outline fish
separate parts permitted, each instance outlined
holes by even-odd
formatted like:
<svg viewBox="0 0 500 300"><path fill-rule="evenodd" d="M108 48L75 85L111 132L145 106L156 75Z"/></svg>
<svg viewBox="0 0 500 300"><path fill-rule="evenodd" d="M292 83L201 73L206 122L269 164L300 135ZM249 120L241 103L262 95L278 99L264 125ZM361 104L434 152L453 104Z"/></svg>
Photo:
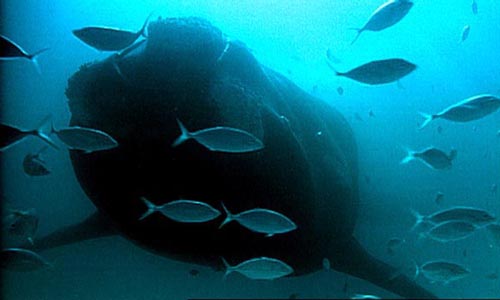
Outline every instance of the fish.
<svg viewBox="0 0 500 300"><path fill-rule="evenodd" d="M444 198L444 194L441 192L437 192L436 196L435 197L435 202L437 205L441 205L441 202L442 204Z"/></svg>
<svg viewBox="0 0 500 300"><path fill-rule="evenodd" d="M297 229L297 225L287 217L280 213L272 210L267 209L257 208L241 212L241 213L234 215L227 209L222 202L222 206L226 214L226 218L219 227L219 229L231 221L236 221L241 225L252 231L266 234L267 238L277 234L286 233Z"/></svg>
<svg viewBox="0 0 500 300"><path fill-rule="evenodd" d="M500 98L489 94L481 94L466 99L450 106L438 113L430 115L425 113L419 112L426 119L419 128L422 129L432 121L438 118L456 122L467 122L483 118L484 117L497 111L500 107Z"/></svg>
<svg viewBox="0 0 500 300"><path fill-rule="evenodd" d="M387 242L386 249L388 254L392 256L395 255L395 250L401 246L405 241L404 239L396 238L392 238Z"/></svg>
<svg viewBox="0 0 500 300"><path fill-rule="evenodd" d="M450 282L458 280L464 278L470 274L470 270L458 264L452 262L444 261L430 261L420 266L419 267L415 261L415 271L414 280L421 274L433 283L440 283L447 284Z"/></svg>
<svg viewBox="0 0 500 300"><path fill-rule="evenodd" d="M136 32L133 32L115 28L105 27L86 27L74 30L72 32L76 37L89 46L101 51L118 51L126 48L133 44L140 36L145 36L145 32L151 13L147 18L140 30Z"/></svg>
<svg viewBox="0 0 500 300"><path fill-rule="evenodd" d="M500 248L500 224L492 223L494 224L490 224L485 227L488 233L488 237L490 241L491 246L496 246L494 247Z"/></svg>
<svg viewBox="0 0 500 300"><path fill-rule="evenodd" d="M176 147L188 140L193 139L211 151L233 153L242 153L253 152L261 150L265 147L262 141L247 131L235 128L218 126L204 129L193 132L189 132L180 120L177 118L177 122L181 130L181 135L173 142L172 147Z"/></svg>
<svg viewBox="0 0 500 300"><path fill-rule="evenodd" d="M251 279L258 280L271 280L283 277L293 273L294 269L284 262L278 259L266 257L260 257L247 260L235 266L231 266L223 257L222 260L226 269L224 276L225 279L229 274L233 272L237 272Z"/></svg>
<svg viewBox="0 0 500 300"><path fill-rule="evenodd" d="M440 242L444 243L464 239L470 236L477 228L476 226L468 222L456 220L449 221L443 222L434 226L428 231L424 233L421 233L420 237L427 237Z"/></svg>
<svg viewBox="0 0 500 300"><path fill-rule="evenodd" d="M221 215L220 211L214 208L208 204L200 201L182 199L173 201L160 205L156 205L143 196L141 199L147 207L147 211L138 220L142 220L155 212L160 212L165 216L177 222L186 223L201 223L211 221Z"/></svg>
<svg viewBox="0 0 500 300"><path fill-rule="evenodd" d="M406 164L411 161L417 159L424 163L427 166L434 169L450 169L452 166L452 162L455 158L457 154L457 150L452 149L449 154L444 153L443 151L433 147L429 147L419 151L414 151L406 148L407 156L403 158L400 162L400 164Z"/></svg>
<svg viewBox="0 0 500 300"><path fill-rule="evenodd" d="M25 130L14 127L6 124L0 123L0 151L6 150L12 147L22 141L26 138L30 136L34 136L39 138L52 147L57 150L60 149L51 138L43 130L46 124L50 120L50 116L45 117L36 129L30 130Z"/></svg>
<svg viewBox="0 0 500 300"><path fill-rule="evenodd" d="M288 299L298 299L299 295L299 293L293 293L289 295Z"/></svg>
<svg viewBox="0 0 500 300"><path fill-rule="evenodd" d="M485 275L485 278L491 280L495 280L499 279L498 271L494 271L496 272L492 272Z"/></svg>
<svg viewBox="0 0 500 300"><path fill-rule="evenodd" d="M375 117L375 115L373 111L371 109L368 114L370 118L371 117Z"/></svg>
<svg viewBox="0 0 500 300"><path fill-rule="evenodd" d="M47 261L42 257L36 253L32 251L26 249L18 248L5 248L0 253L0 260L2 268L10 271L27 272L34 271L46 268L52 268L52 264Z"/></svg>
<svg viewBox="0 0 500 300"><path fill-rule="evenodd" d="M41 75L41 71L37 59L40 54L50 49L48 48L44 48L39 50L32 53L28 53L17 44L13 41L5 36L0 35L0 60L10 60L23 59L27 59L31 61L35 67L36 71Z"/></svg>
<svg viewBox="0 0 500 300"><path fill-rule="evenodd" d="M46 165L46 163L40 155L47 149L47 146L42 148L42 149L35 153L30 153L26 154L23 160L23 170L26 175L31 176L44 176L50 174L51 172Z"/></svg>
<svg viewBox="0 0 500 300"><path fill-rule="evenodd" d="M394 82L413 72L417 67L416 65L403 59L397 58L390 58L392 59L377 60L364 64L346 72L339 72L330 64L327 65L335 72L336 76L340 76L349 78L353 80L371 85L376 85Z"/></svg>
<svg viewBox="0 0 500 300"><path fill-rule="evenodd" d="M478 13L478 6L476 0L472 0L472 3L471 8L474 15L477 15Z"/></svg>
<svg viewBox="0 0 500 300"><path fill-rule="evenodd" d="M337 92L339 95L343 95L344 93L344 89L340 86L338 87L337 88Z"/></svg>
<svg viewBox="0 0 500 300"><path fill-rule="evenodd" d="M189 272L190 275L194 277L198 276L200 272L199 270L195 269L191 269Z"/></svg>
<svg viewBox="0 0 500 300"><path fill-rule="evenodd" d="M470 223L478 227L483 227L492 223L496 221L496 217L493 216L488 212L482 209L472 207L460 206L456 206L443 210L438 211L432 214L424 216L414 210L410 210L416 219L415 223L412 228L412 230L418 226L423 223L429 223L434 225L449 221L462 221Z"/></svg>
<svg viewBox="0 0 500 300"><path fill-rule="evenodd" d="M365 299L383 299L380 297L375 295L365 294L355 294L349 299L356 299L360 300Z"/></svg>
<svg viewBox="0 0 500 300"><path fill-rule="evenodd" d="M95 129L76 126L68 127L60 129L55 129L53 125L52 126L51 133L56 135L66 146L72 150L79 150L85 153L91 153L96 151L100 151L112 149L118 147L118 142L108 134L102 131Z"/></svg>
<svg viewBox="0 0 500 300"><path fill-rule="evenodd" d="M463 42L468 38L470 31L470 27L469 25L465 25L462 31L461 40Z"/></svg>
<svg viewBox="0 0 500 300"><path fill-rule="evenodd" d="M443 128L439 125L437 128L437 132L440 134L442 134L443 130Z"/></svg>
<svg viewBox="0 0 500 300"><path fill-rule="evenodd" d="M329 259L327 258L323 258L322 263L323 270L328 271L331 269L331 264Z"/></svg>
<svg viewBox="0 0 500 300"><path fill-rule="evenodd" d="M36 213L36 210L32 208L27 210L7 209L7 212L2 219L2 224L3 230L7 236L16 236L26 240L32 244L33 244L33 239L38 229L39 218Z"/></svg>
<svg viewBox="0 0 500 300"><path fill-rule="evenodd" d="M357 35L351 43L351 45L357 40L362 32L367 31L380 31L385 29L394 25L400 21L408 14L414 3L408 0L391 0L386 2L380 6L373 12L368 20L365 25L361 28L353 29L357 31Z"/></svg>

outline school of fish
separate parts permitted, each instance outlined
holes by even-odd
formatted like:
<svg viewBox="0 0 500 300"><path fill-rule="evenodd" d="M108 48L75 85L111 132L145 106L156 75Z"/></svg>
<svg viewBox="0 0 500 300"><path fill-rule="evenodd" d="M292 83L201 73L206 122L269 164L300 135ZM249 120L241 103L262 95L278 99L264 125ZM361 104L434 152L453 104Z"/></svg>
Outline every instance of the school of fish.
<svg viewBox="0 0 500 300"><path fill-rule="evenodd" d="M250 231L268 238L278 234L285 234L299 227L283 213L271 209L254 207L238 213L233 213L221 202L212 205L202 199L191 200L181 199L165 202L142 197L138 200L146 207L144 213L136 218L138 222L147 222L154 218L163 218L171 222L204 224L218 219L225 214L219 225L220 230L234 222ZM111 151L120 145L115 138L97 128L87 128L75 126L56 129L49 115L35 129L21 129L17 126L0 123L0 151L6 151L29 137L35 137L47 144L43 148L26 154L22 163L24 173L31 177L47 176L53 173L42 155L49 149L60 150L60 146L52 139L54 135L69 151L81 151L88 154L98 151ZM478 230L486 230L490 239L490 246L500 248L500 226L496 217L484 209L464 206L453 206L424 216L411 210L416 219L411 231L422 227L419 237L446 243L466 239ZM265 146L262 141L250 132L237 128L216 124L212 127L189 131L181 120L177 119L180 135L170 145L181 152L183 147L191 147L194 141L208 151L245 155L262 151ZM110 51L115 52L111 57L113 67L123 80L128 80L127 74L120 65L120 60L147 44L147 26L151 13L137 32L103 26L84 27L72 31L73 35L85 44L99 51ZM396 82L401 87L400 80L418 69L417 65L402 58L376 59L344 72L338 71L336 66L340 61L329 48L326 55L328 65L336 75L369 85L378 85ZM418 129L423 129L433 121L439 119L455 122L468 122L480 119L494 113L500 109L500 97L486 93L472 96L449 106L434 114L420 113L425 119ZM231 265L226 259L221 257L226 270L224 276L237 272L251 279L272 280L292 274L294 270L285 262L274 258L258 257ZM351 45L366 31L378 32L393 27L406 17L415 4L409 0L389 0L378 7L362 27L356 29L357 33ZM447 283L467 277L472 271L457 263L439 259L419 264L414 261L415 279L422 275L431 282ZM38 218L33 209L27 210L11 209L3 218L3 233L21 238L25 242L33 243L38 227ZM36 253L22 248L12 247L1 250L2 268L13 271L30 271L53 267L50 263ZM454 148L448 153L431 146L417 151L405 148L407 155L399 163L404 164L417 160L433 170L449 170L458 154ZM0 35L0 60L13 60L26 59L32 62L38 72L42 73L36 59L50 48L45 48L29 53L7 36ZM387 242L387 254L393 256L407 244L406 239L394 237ZM460 42L464 42L469 38L471 27L467 23L462 30ZM354 294L350 299L379 299L378 295ZM445 195L439 191L434 200L440 205ZM478 3L473 0L471 8L473 14L478 15ZM330 270L330 261L325 258L322 263L325 270ZM231 45L229 40L217 63L221 60ZM344 89L340 85L336 90L339 96L344 94ZM498 278L497 272L490 276L494 280ZM370 109L370 118L375 116ZM361 117L356 113L356 118L361 121ZM50 120L50 128L46 128Z"/></svg>

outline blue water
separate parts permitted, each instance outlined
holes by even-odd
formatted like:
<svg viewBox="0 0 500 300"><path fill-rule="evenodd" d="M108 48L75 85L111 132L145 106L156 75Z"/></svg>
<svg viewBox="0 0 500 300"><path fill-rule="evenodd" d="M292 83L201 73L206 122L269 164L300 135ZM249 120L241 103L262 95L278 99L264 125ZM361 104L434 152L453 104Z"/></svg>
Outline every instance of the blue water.
<svg viewBox="0 0 500 300"><path fill-rule="evenodd" d="M260 62L284 74L306 91L333 105L345 116L354 130L359 147L361 207L355 235L373 255L393 265L411 269L413 259L420 263L441 258L455 261L471 269L470 277L445 285L433 284L419 276L418 283L443 298L500 298L500 282L484 276L500 270L500 249L491 247L484 229L464 240L446 244L428 240L418 241L416 235L408 232L414 221L409 208L426 214L453 205L477 206L500 217L500 192L495 193L491 187L500 183L500 112L469 123L453 123L438 119L420 132L417 125L424 120L417 112L434 113L465 98L484 93L500 95L500 0L478 0L479 14L472 14L471 0L415 1L414 7L399 24L380 32L363 32L354 45L350 44L356 33L348 28L361 27L382 1L376 0L254 1L117 1L81 1L5 0L1 7L2 21L0 33L14 40L29 52L50 47L39 59L42 75L27 61L2 62L2 123L33 129L46 114L52 113L56 126L68 125L70 117L65 91L68 79L83 63L106 58L109 54L99 52L85 45L71 34L71 30L92 25L101 25L138 30L150 12L154 11L153 18L197 16L208 20L230 37L244 42ZM262 298L286 298L295 292L301 297L342 298L358 293L394 296L370 283L333 271L269 282L251 281L239 275L232 275L224 282L221 273L201 266L199 276L190 276L191 265L156 256L136 247L122 238L113 237L71 245L47 251L45 257L54 262L54 269L25 274L3 272L3 299L175 299L219 297ZM49 177L29 178L22 172L21 162L25 154L41 146L41 141L30 139L2 153L2 201L16 208L36 208L40 218L39 236L84 218L95 209L77 183L67 151L49 151L44 155L53 172ZM415 63L418 69L395 85L368 86L333 74L324 60L328 47L342 61L336 66L343 71L376 59L400 57ZM417 150L431 145L447 151L456 148L459 153L450 171L433 170L418 162L400 166L399 162L405 155L404 146ZM386 253L386 242L393 237L404 237L408 240L393 257ZM460 43L462 27L471 26L469 38ZM443 202L440 206L433 201L437 192L445 193ZM345 90L343 96L336 93L339 85ZM346 281L348 286L347 294L342 290Z"/></svg>

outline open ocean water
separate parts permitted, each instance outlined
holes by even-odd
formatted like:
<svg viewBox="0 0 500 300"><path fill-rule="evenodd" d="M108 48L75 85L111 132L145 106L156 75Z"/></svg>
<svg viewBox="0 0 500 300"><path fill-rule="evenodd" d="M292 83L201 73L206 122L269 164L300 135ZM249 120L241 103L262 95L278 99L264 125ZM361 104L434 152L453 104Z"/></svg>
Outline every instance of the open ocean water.
<svg viewBox="0 0 500 300"><path fill-rule="evenodd" d="M420 130L424 117L419 113L434 114L469 97L485 94L500 96L500 0L476 0L477 12L473 11L473 0L414 0L414 5L401 21L381 31L364 31L353 44L356 32L384 2L380 0L315 0L189 1L121 0L95 1L1 0L0 34L14 41L30 54L45 47L50 49L38 56L40 74L29 60L0 61L1 79L1 123L25 129L36 128L42 119L50 114L57 129L68 126L71 116L66 95L68 80L84 64L107 59L113 52L98 51L79 40L71 31L88 26L106 26L138 31L151 12L151 19L195 17L205 19L231 39L242 41L260 63L282 74L305 91L337 109L352 127L358 148L359 168L359 206L354 235L368 252L412 278L415 272L414 261L419 265L436 260L451 261L471 271L463 278L444 284L418 276L416 283L441 298L500 298L500 236L493 237L486 227L477 228L470 236L456 241L440 242L411 230L415 220L412 210L425 215L457 206L475 207L500 218L500 110L471 122L456 122L437 118ZM333 270L321 270L310 274L273 280L252 280L234 272L223 280L224 272L202 265L196 265L147 252L119 235L65 245L39 252L53 267L29 272L1 271L2 299L178 299L201 298L349 298L356 294L393 298L399 297L369 282ZM35 239L82 220L96 210L79 184L67 149L58 141L61 151L50 149L43 152L43 158L51 170L48 176L30 177L23 172L22 162L26 154L40 149L45 144L39 138L28 139L0 153L2 178L1 193L3 212L3 249L24 244L11 241L5 222L10 209L28 210L34 208L39 221ZM336 74L327 64L327 51L334 69L344 72L374 60L401 58L416 65L417 69L395 82L372 86ZM421 150L432 146L449 153L453 148L458 152L449 169L433 169L417 159L405 164L399 163L407 154L406 149ZM393 237L404 241L389 252L388 243ZM467 36L462 35L466 25L471 29Z"/></svg>

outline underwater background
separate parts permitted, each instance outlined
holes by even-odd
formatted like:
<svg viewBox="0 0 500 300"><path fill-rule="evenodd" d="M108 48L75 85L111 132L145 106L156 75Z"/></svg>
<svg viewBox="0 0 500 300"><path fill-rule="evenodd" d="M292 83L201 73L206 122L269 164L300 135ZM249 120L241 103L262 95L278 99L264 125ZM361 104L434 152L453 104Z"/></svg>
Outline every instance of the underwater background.
<svg viewBox="0 0 500 300"><path fill-rule="evenodd" d="M23 128L34 128L49 113L57 126L67 126L70 118L65 91L68 78L84 63L103 59L111 55L89 48L71 34L72 29L95 25L137 30L153 10L152 20L160 17L198 17L206 19L230 37L244 42L261 63L283 74L306 91L332 105L344 115L354 130L359 149L360 169L360 209L355 235L372 255L412 273L413 260L419 263L437 259L451 260L469 268L472 272L468 277L445 285L433 284L419 276L418 283L442 298L500 298L500 247L489 239L484 229L457 242L441 243L428 239L418 239L418 233L409 231L415 220L410 209L426 214L455 205L477 206L500 217L500 194L496 188L500 183L500 112L466 124L435 120L423 130L417 129L424 119L418 112L435 113L463 99L479 94L500 95L500 0L477 0L478 14L471 13L471 0L414 0L415 5L401 22L381 32L364 32L352 46L356 32L349 29L362 26L374 10L384 2L378 0L250 1L55 1L1 1L1 34L9 37L29 52L46 47L51 49L39 57L40 75L28 60L1 62L1 122ZM44 257L54 264L54 268L30 273L2 272L2 299L176 299L199 298L287 298L292 295L302 298L347 298L355 294L372 294L384 297L395 296L371 284L335 271L319 271L313 274L267 282L255 281L233 274L223 281L223 273L156 256L137 247L121 237L111 237L62 247L44 252ZM48 177L28 177L21 171L24 154L41 148L42 141L29 139L1 153L2 173L2 201L4 205L22 209L35 208L40 220L38 237L80 220L96 210L76 181L67 151L48 151L43 155L53 172ZM418 66L416 71L396 83L370 86L335 75L326 63L325 54L329 48L339 60L336 67L343 71L373 60L398 57L411 61ZM406 155L405 147L417 150L433 145L447 152L453 148L459 153L450 170L434 170L417 161L402 165L398 162ZM387 253L387 241L395 237L407 240L393 255ZM466 24L471 28L469 38L461 43L461 32ZM435 199L438 192L445 196L438 204Z"/></svg>

